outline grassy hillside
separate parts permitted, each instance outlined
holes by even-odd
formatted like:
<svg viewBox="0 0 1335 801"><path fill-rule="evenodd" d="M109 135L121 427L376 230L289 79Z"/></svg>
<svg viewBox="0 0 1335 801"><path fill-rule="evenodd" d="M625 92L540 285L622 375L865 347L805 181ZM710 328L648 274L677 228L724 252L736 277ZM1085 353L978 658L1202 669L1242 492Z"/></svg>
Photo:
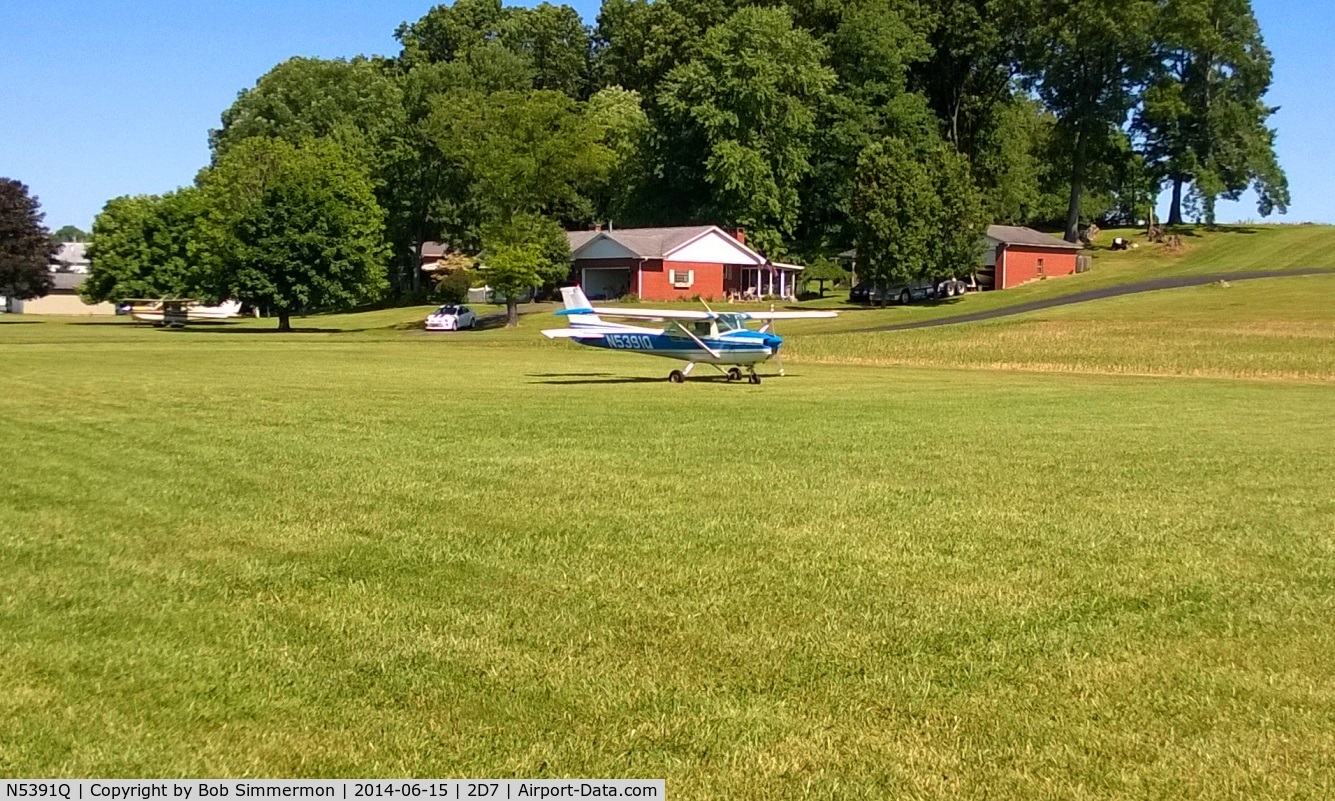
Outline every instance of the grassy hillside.
<svg viewBox="0 0 1335 801"><path fill-rule="evenodd" d="M885 309L854 307L847 310L835 324L802 322L789 327L795 331L851 330L953 316L1006 307L1112 285L1124 284L1165 276L1320 267L1335 269L1335 226L1314 225L1182 228L1184 248L1173 252L1159 244L1149 244L1141 231L1128 229L1103 231L1091 252L1094 264L1088 273L1036 281L1003 291L974 293L959 298ZM1139 247L1133 250L1113 252L1108 248L1116 236L1126 237ZM838 308L845 307L840 299L832 298L807 305Z"/></svg>
<svg viewBox="0 0 1335 801"><path fill-rule="evenodd" d="M798 335L786 344L790 364L815 363L940 366L1082 372L1335 380L1335 274L1255 280L1170 290L1105 299L981 323L911 331Z"/></svg>

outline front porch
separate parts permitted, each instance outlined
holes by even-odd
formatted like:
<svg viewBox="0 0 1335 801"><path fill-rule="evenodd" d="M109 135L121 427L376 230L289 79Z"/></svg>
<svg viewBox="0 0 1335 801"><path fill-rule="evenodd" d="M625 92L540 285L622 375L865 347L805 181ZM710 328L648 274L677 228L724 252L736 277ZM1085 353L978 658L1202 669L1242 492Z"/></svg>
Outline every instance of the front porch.
<svg viewBox="0 0 1335 801"><path fill-rule="evenodd" d="M724 284L725 294L732 299L759 299L769 296L787 299L795 299L799 273L805 268L799 265L782 263L771 263L763 266L725 265L724 274Z"/></svg>

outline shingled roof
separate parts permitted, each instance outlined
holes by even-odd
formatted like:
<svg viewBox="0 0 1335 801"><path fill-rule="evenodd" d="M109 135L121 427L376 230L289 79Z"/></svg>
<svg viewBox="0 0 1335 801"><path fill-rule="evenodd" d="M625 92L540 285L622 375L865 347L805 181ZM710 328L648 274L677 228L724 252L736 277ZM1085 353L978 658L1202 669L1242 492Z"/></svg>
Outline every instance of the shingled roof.
<svg viewBox="0 0 1335 801"><path fill-rule="evenodd" d="M662 258L683 245L713 230L718 230L725 236L731 236L714 226L709 225L692 226L618 229L607 231L575 231L567 232L571 250L576 251L597 237L602 236L620 244L639 258Z"/></svg>
<svg viewBox="0 0 1335 801"><path fill-rule="evenodd" d="M1084 247L1077 243L1071 243L1045 233L1026 227L994 225L989 225L986 234L990 238L1007 245L1025 245L1038 247L1061 248L1078 250Z"/></svg>

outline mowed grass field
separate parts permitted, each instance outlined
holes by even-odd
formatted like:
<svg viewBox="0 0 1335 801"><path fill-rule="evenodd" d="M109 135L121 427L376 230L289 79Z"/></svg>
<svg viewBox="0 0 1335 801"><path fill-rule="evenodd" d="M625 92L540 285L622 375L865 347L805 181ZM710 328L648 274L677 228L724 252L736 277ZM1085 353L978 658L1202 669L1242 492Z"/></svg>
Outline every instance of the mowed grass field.
<svg viewBox="0 0 1335 801"><path fill-rule="evenodd" d="M838 364L942 366L1065 372L1198 376L1335 381L1335 277L1334 273L1230 282L1136 294L1071 305L974 324L890 332L816 333L793 338L787 358L792 361Z"/></svg>
<svg viewBox="0 0 1335 801"><path fill-rule="evenodd" d="M0 507L0 773L11 776L664 776L671 798L1329 798L1335 790L1335 324L1329 276L1251 281L1120 298L979 325L880 334L794 333L785 377L750 386L703 380L668 386L668 362L547 343L536 332L557 318L527 315L519 329L431 335L412 329L412 309L304 319L311 333L267 334L254 323L166 332L105 321L0 321L0 415L6 436Z"/></svg>

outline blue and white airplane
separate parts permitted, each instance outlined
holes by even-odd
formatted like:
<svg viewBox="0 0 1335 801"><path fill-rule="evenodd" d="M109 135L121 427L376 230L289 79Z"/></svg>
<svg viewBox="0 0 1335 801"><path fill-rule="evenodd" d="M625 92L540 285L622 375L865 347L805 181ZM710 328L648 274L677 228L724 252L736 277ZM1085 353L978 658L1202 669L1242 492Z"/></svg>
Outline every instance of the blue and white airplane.
<svg viewBox="0 0 1335 801"><path fill-rule="evenodd" d="M743 377L742 367L746 368L750 383L760 384L755 366L779 355L783 339L772 331L773 320L783 319L832 318L838 315L833 311L727 312L676 310L593 307L580 287L562 288L565 308L555 314L567 317L570 328L542 330L548 338L568 338L582 345L632 353L664 357L686 362L682 369L672 371L667 378L673 383L682 383L698 363L711 365L726 375L729 381L740 381ZM604 321L603 316L632 319L667 321L663 328L651 328ZM765 322L759 330L748 329L746 323L753 320ZM777 361L782 376L781 356Z"/></svg>

